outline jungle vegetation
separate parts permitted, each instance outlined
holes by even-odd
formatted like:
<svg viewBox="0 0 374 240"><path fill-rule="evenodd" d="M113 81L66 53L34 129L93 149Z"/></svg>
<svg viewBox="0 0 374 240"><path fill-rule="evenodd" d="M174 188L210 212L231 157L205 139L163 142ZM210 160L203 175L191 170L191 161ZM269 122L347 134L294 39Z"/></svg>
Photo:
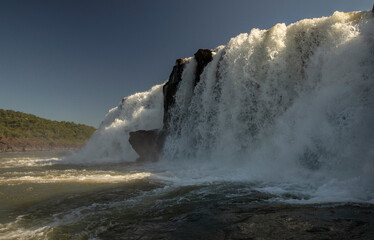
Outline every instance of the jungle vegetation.
<svg viewBox="0 0 374 240"><path fill-rule="evenodd" d="M87 141L96 129L93 127L81 124L77 124L73 122L59 121L54 121L38 117L34 115L10 110L4 110L0 109L0 137L21 139L38 140L42 140L54 142L69 143L83 143Z"/></svg>

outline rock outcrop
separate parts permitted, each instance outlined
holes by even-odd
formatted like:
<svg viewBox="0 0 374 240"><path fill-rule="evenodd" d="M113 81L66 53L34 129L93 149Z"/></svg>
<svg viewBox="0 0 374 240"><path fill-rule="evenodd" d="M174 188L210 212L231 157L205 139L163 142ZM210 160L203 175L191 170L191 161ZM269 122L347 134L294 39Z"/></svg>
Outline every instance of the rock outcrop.
<svg viewBox="0 0 374 240"><path fill-rule="evenodd" d="M175 103L175 95L178 89L179 84L182 80L182 74L186 63L185 59L177 59L168 80L163 87L164 103L164 109L163 128L154 130L141 130L133 132L130 132L130 136L129 141L133 148L139 156L138 161L150 160L153 161L157 160L162 150L167 133L170 119L170 111ZM196 62L194 85L195 87L200 80L200 76L207 65L213 58L212 50L206 49L199 49L194 55Z"/></svg>
<svg viewBox="0 0 374 240"><path fill-rule="evenodd" d="M182 75L185 64L185 60L183 59L177 59L172 71L170 75L168 80L163 87L164 103L164 115L163 122L164 130L168 123L170 117L169 110L174 105L175 101L174 97L178 88L179 83L182 79Z"/></svg>
<svg viewBox="0 0 374 240"><path fill-rule="evenodd" d="M210 49L199 49L194 55L197 64L195 72L195 78L194 85L195 87L200 80L200 76L202 73L204 69L211 60L212 62L213 57L212 52Z"/></svg>
<svg viewBox="0 0 374 240"><path fill-rule="evenodd" d="M138 154L139 156L138 161L156 161L158 158L162 150L163 145L165 136L160 130L156 129L157 130L141 130L133 132L130 132L130 136L129 141L133 148Z"/></svg>

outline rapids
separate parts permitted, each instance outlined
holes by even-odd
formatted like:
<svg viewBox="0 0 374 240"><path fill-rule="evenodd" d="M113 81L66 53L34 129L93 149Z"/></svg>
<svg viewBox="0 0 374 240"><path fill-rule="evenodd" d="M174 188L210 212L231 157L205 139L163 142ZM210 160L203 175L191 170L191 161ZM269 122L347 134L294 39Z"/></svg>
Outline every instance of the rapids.
<svg viewBox="0 0 374 240"><path fill-rule="evenodd" d="M374 38L374 23L372 11L347 13L337 12L329 17L302 20L291 25L279 24L267 30L254 29L231 39L227 45L217 47L213 52L213 58L204 69L196 86L194 84L196 61L194 57L184 59L185 64L175 97L175 102L169 111L170 119L167 126L163 126L163 99L162 84L154 87L147 92L137 93L122 100L119 106L110 110L98 130L83 150L69 160L73 162L90 163L121 162L134 162L138 156L128 141L131 131L167 128L167 135L160 159L155 165L164 170L172 172L180 182L225 180L263 182L275 185L302 185L311 196L308 201L318 202L331 201L345 201L374 202L374 196Z"/></svg>
<svg viewBox="0 0 374 240"><path fill-rule="evenodd" d="M74 153L0 153L0 239L270 239L373 239L374 235L374 90L374 19L371 11L345 13L337 12L329 17L302 20L291 25L279 24L267 30L254 29L233 38L225 45L212 50L212 59L204 68L196 85L194 80L198 63L195 57L183 59L184 67L174 98L174 103L167 112L169 120L164 122L164 87L167 82L155 86L147 92L137 93L123 99L118 106L110 110L97 130L84 148ZM137 162L138 155L129 142L130 133L140 130L154 130L165 131L165 140L159 159L154 162Z"/></svg>

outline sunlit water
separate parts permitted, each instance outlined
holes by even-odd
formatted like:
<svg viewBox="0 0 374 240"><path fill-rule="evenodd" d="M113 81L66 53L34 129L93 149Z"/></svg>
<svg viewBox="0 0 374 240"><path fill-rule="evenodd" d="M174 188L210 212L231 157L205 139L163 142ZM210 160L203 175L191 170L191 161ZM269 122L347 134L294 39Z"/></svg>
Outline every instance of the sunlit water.
<svg viewBox="0 0 374 240"><path fill-rule="evenodd" d="M41 152L37 153L8 153L0 155L0 239L139 239L203 239L210 236L215 239L224 239L220 234L224 226L232 224L243 218L248 218L248 212L269 211L272 207L278 210L292 206L297 208L298 204L289 204L297 202L302 203L311 199L305 185L290 184L279 185L245 181L225 181L217 177L192 177L191 172L187 173L189 180L183 178L183 174L169 170L162 170L158 164L144 164L136 163L95 165L65 164L62 157L68 152ZM369 207L366 202L362 207ZM333 203L334 207L341 204Z"/></svg>
<svg viewBox="0 0 374 240"><path fill-rule="evenodd" d="M374 18L371 11L349 13L335 12L332 16L313 19L306 19L290 25L278 24L268 30L254 29L231 39L227 45L217 47L213 52L213 59L204 69L198 84L194 86L196 61L193 57L185 59L185 65L175 97L175 103L170 110L170 120L163 150L158 162L142 163L135 162L138 156L128 141L131 131L163 129L163 84L155 86L148 91L124 98L117 107L110 110L93 136L79 152L68 157L62 157L65 153L12 153L0 155L0 239L347 239L374 239L374 126Z"/></svg>
<svg viewBox="0 0 374 240"><path fill-rule="evenodd" d="M131 206L126 201L131 202L145 191L158 188L159 184L153 183L150 179L151 173L140 171L130 164L126 165L110 165L90 167L91 166L60 164L61 156L67 154L66 152L40 152L38 153L6 153L0 155L0 239L38 238L52 236L58 233L62 228L72 226L77 228L78 236L88 236L104 230L111 222L105 222L105 216L115 214L119 210L116 206L126 208ZM80 228L80 224L85 227ZM99 217L99 221L95 216Z"/></svg>

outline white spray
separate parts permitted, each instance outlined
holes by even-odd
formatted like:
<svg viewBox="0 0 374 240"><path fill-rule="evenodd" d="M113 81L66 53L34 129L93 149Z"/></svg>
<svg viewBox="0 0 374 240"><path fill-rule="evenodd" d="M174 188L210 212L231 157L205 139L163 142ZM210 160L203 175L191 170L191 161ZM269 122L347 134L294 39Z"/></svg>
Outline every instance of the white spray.
<svg viewBox="0 0 374 240"><path fill-rule="evenodd" d="M333 16L316 19L307 19L288 26L280 23L268 30L253 29L250 34L241 34L233 39L225 46L217 48L213 60L205 69L198 84L189 95L190 103L187 110L178 105L172 110L173 118L181 121L170 121L172 133L168 136L164 149L164 160L167 165L183 166L184 171L191 168L194 177L215 174L225 179L229 179L308 184L313 185L321 200L352 200L373 201L374 197L374 110L374 21L371 12L358 12L346 13L336 12ZM176 95L176 103L181 102L186 94L178 94L187 90L180 87ZM189 81L187 71L192 68L187 65L181 81ZM335 191L336 198L331 198L331 188L339 188L340 194ZM341 190L348 185L352 186L348 191ZM205 171L212 168L216 169L215 173ZM326 184L334 185L325 189Z"/></svg>
<svg viewBox="0 0 374 240"><path fill-rule="evenodd" d="M205 68L197 85L193 86L196 62L194 58L187 59L171 113L169 131L159 164L187 178L215 177L220 179L271 182L282 184L300 184L311 186L311 201L334 201L338 199L344 201L374 201L374 20L371 12L356 12L348 13L336 12L330 17L303 20L290 25L278 24L268 30L253 29L249 34L245 33L231 39L229 43L214 50L213 59ZM147 92L130 96L119 106L110 111L99 129L81 152L79 157L89 162L118 161L134 161L137 156L128 143L129 131L162 128L163 108L162 86L158 85Z"/></svg>
<svg viewBox="0 0 374 240"><path fill-rule="evenodd" d="M135 94L125 98L121 102L118 106L110 110L101 124L99 128L94 134L84 148L67 160L74 162L97 163L112 162L130 162L135 161L138 157L137 153L134 151L128 141L130 132L140 130L149 130L162 128L163 116L163 95L162 90L163 84L154 86L150 91Z"/></svg>

